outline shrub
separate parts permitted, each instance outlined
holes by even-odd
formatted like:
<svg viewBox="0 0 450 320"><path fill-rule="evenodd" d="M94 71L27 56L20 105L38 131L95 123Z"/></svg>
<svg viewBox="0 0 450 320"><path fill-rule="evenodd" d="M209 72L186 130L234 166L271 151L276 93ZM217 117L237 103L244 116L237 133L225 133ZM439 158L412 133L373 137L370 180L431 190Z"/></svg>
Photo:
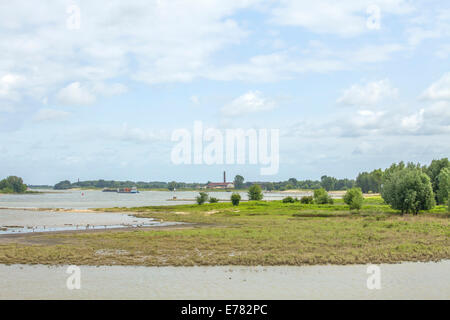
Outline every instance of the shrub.
<svg viewBox="0 0 450 320"><path fill-rule="evenodd" d="M231 196L231 201L233 205L234 206L238 206L240 202L241 198L240 194L238 193L233 193Z"/></svg>
<svg viewBox="0 0 450 320"><path fill-rule="evenodd" d="M15 176L10 176L0 181L0 190L1 190L5 193L24 193L27 189L27 187L23 182L22 178Z"/></svg>
<svg viewBox="0 0 450 320"><path fill-rule="evenodd" d="M283 198L282 201L284 203L294 203L295 201L295 199L290 196Z"/></svg>
<svg viewBox="0 0 450 320"><path fill-rule="evenodd" d="M423 173L421 169L417 168L404 168L393 173L385 182L383 186L381 195L386 203L396 210L400 210L402 214L407 213L412 213L416 214L421 210L430 210L435 204L434 196L430 179L427 174Z"/></svg>
<svg viewBox="0 0 450 320"><path fill-rule="evenodd" d="M250 187L248 191L248 196L249 200L262 200L263 196L261 187L259 185L255 184Z"/></svg>
<svg viewBox="0 0 450 320"><path fill-rule="evenodd" d="M343 199L346 204L350 206L350 210L357 209L355 210L360 210L362 206L364 200L362 192L360 188L354 188L348 189Z"/></svg>
<svg viewBox="0 0 450 320"><path fill-rule="evenodd" d="M334 201L333 200L326 191L325 189L321 188L319 189L314 190L314 200L316 204L333 204Z"/></svg>
<svg viewBox="0 0 450 320"><path fill-rule="evenodd" d="M314 199L313 198L312 196L303 196L300 200L301 203L304 204L312 204Z"/></svg>
<svg viewBox="0 0 450 320"><path fill-rule="evenodd" d="M214 197L210 197L209 200L210 203L218 203L219 201L219 199Z"/></svg>
<svg viewBox="0 0 450 320"><path fill-rule="evenodd" d="M200 192L199 194L200 195L196 197L197 204L200 205L204 204L208 199L208 194L204 192Z"/></svg>

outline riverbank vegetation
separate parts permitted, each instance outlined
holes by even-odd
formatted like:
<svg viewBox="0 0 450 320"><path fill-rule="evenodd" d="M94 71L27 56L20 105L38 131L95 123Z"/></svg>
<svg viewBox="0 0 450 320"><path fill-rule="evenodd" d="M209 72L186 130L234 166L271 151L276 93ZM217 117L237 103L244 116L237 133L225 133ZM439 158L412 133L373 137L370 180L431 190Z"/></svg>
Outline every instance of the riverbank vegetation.
<svg viewBox="0 0 450 320"><path fill-rule="evenodd" d="M0 181L0 193L24 193L27 191L27 187L23 182L22 178L14 176L10 176Z"/></svg>
<svg viewBox="0 0 450 320"><path fill-rule="evenodd" d="M404 261L433 261L450 258L450 216L446 206L440 205L416 215L406 214L402 216L398 211L385 204L381 197L365 198L360 211L351 211L342 199L335 199L333 204L303 204L299 201L292 203L257 201L242 202L236 207L230 202L198 205L158 206L131 208L112 208L105 211L129 212L137 216L173 221L192 223L191 227L187 226L168 229L140 229L132 231L114 230L85 233L55 233L27 235L20 240L16 238L4 242L0 236L0 263L27 263L60 264L173 266L208 265L294 265L392 263Z"/></svg>

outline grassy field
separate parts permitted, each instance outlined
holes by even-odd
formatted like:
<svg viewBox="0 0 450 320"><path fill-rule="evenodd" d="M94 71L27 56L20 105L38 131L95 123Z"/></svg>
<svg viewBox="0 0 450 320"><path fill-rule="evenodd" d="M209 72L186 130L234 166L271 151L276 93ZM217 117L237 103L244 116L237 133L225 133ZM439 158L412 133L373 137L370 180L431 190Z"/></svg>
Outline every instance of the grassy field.
<svg viewBox="0 0 450 320"><path fill-rule="evenodd" d="M436 261L442 259L450 259L450 215L444 206L439 206L428 212L423 212L416 216L408 215L402 216L385 205L379 197L366 198L364 208L358 213L349 211L348 207L339 199L332 205L320 205L284 204L280 201L264 202L247 202L235 207L228 203L130 208L111 208L106 211L131 212L138 216L174 221L194 223L193 227L154 230L108 231L88 233L65 233L30 235L16 240L2 241L0 236L0 263L36 263L49 264L174 266L209 265L304 265L327 264L392 263L404 261Z"/></svg>

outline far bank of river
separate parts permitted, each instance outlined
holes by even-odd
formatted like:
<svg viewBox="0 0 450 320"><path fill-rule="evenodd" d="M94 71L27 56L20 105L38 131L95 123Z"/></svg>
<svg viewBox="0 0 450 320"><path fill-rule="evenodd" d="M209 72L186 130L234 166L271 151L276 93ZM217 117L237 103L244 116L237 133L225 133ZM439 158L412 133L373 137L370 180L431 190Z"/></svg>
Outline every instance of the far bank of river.
<svg viewBox="0 0 450 320"><path fill-rule="evenodd" d="M56 190L49 193L23 194L0 194L0 208L52 208L75 209L105 208L120 207L130 207L153 206L165 205L192 204L198 195L198 191L145 191L135 194L129 194L110 192L103 192L100 190L78 190L56 191ZM300 197L309 193L305 191L304 193L292 193L270 192L264 193L264 200L280 200L287 196ZM229 201L232 193L224 191L215 191L213 196L221 200ZM239 191L243 200L248 200L247 193L244 191ZM178 200L173 202L174 197Z"/></svg>
<svg viewBox="0 0 450 320"><path fill-rule="evenodd" d="M81 289L68 290L66 283L68 278L67 266L19 265L0 265L0 299L198 299L202 300L207 299L450 299L450 260L440 262L389 264L380 264L381 289L368 289L367 284L368 274L366 265L337 266L269 267L241 267L237 266L205 267L140 267L122 266L80 267Z"/></svg>

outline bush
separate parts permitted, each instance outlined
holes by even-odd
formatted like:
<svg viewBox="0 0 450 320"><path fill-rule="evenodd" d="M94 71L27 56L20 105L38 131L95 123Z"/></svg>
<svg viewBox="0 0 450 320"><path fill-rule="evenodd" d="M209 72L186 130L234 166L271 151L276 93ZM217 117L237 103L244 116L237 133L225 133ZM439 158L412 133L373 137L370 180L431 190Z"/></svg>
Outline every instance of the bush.
<svg viewBox="0 0 450 320"><path fill-rule="evenodd" d="M301 203L304 204L312 204L314 199L313 198L312 196L303 196L300 200Z"/></svg>
<svg viewBox="0 0 450 320"><path fill-rule="evenodd" d="M360 188L354 188L348 189L343 199L346 204L350 206L350 210L357 209L355 210L360 210L362 206L364 200L362 192Z"/></svg>
<svg viewBox="0 0 450 320"><path fill-rule="evenodd" d="M240 194L238 193L233 193L231 196L231 201L233 205L234 206L238 206L240 202L241 198Z"/></svg>
<svg viewBox="0 0 450 320"><path fill-rule="evenodd" d="M248 191L248 196L249 200L256 200L254 201L262 200L263 196L261 187L259 185L255 184L250 187Z"/></svg>
<svg viewBox="0 0 450 320"><path fill-rule="evenodd" d="M295 201L295 199L290 196L283 198L282 201L284 203L294 203Z"/></svg>
<svg viewBox="0 0 450 320"><path fill-rule="evenodd" d="M419 168L404 168L393 173L385 182L383 186L381 195L386 203L396 210L400 210L402 214L407 213L412 213L416 214L421 210L429 210L435 205L435 201L431 182L429 176L421 171Z"/></svg>
<svg viewBox="0 0 450 320"><path fill-rule="evenodd" d="M325 189L321 188L319 189L314 190L314 200L316 204L333 204L334 202L333 200L326 191Z"/></svg>
<svg viewBox="0 0 450 320"><path fill-rule="evenodd" d="M23 182L22 178L15 176L10 176L0 181L0 190L5 193L24 193L27 189L27 187Z"/></svg>
<svg viewBox="0 0 450 320"><path fill-rule="evenodd" d="M208 199L208 194L204 192L200 192L199 194L200 195L196 197L197 204L200 205L204 204Z"/></svg>
<svg viewBox="0 0 450 320"><path fill-rule="evenodd" d="M209 200L210 203L218 203L219 201L219 199L214 197L210 197Z"/></svg>

